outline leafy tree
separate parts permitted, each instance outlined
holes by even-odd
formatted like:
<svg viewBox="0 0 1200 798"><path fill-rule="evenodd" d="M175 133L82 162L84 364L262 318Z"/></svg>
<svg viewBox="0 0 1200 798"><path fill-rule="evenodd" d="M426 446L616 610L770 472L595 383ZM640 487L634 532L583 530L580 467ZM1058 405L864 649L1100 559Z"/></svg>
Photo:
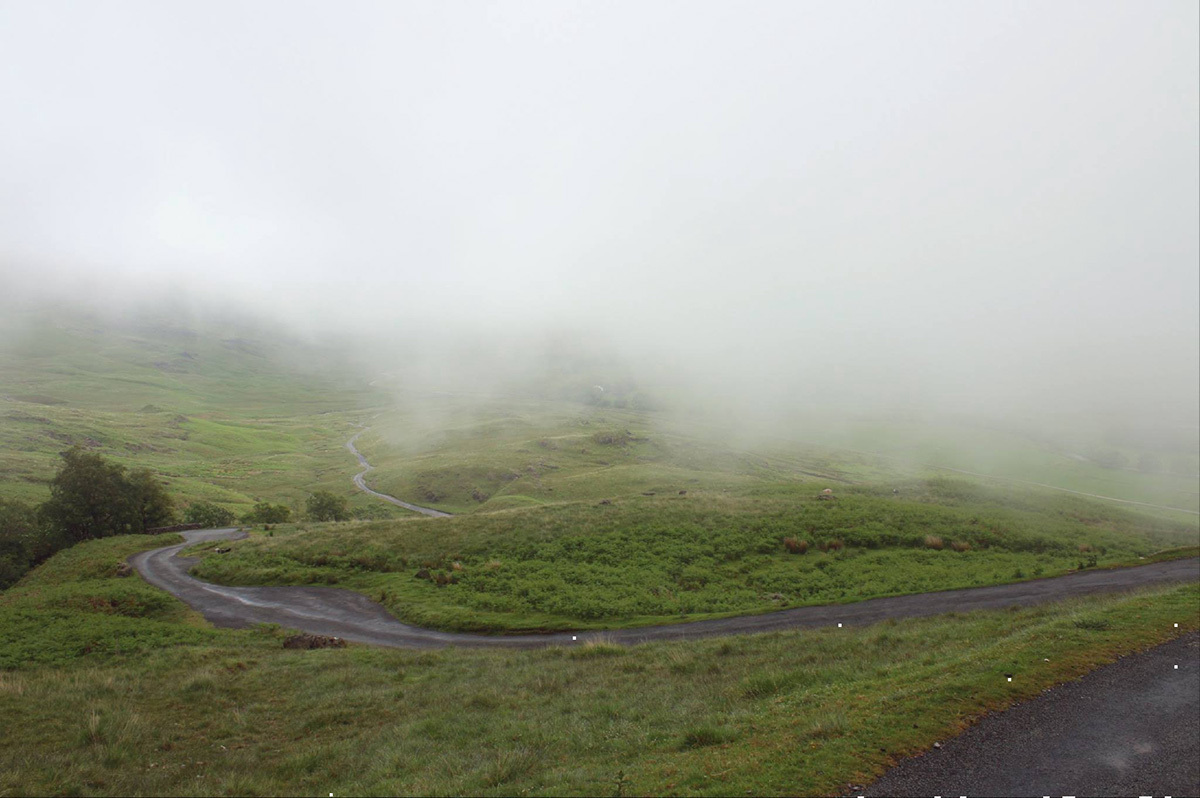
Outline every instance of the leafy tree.
<svg viewBox="0 0 1200 798"><path fill-rule="evenodd" d="M0 589L6 588L17 581L32 565L41 548L36 514L33 509L19 502L0 500Z"/></svg>
<svg viewBox="0 0 1200 798"><path fill-rule="evenodd" d="M318 521L338 521L349 520L351 516L347 504L346 498L327 491L318 491L308 497L306 504L307 515L310 519Z"/></svg>
<svg viewBox="0 0 1200 798"><path fill-rule="evenodd" d="M148 469L140 469L129 473L127 478L130 507L134 522L134 531L141 532L156 527L172 525L176 519L171 498L163 486Z"/></svg>
<svg viewBox="0 0 1200 798"><path fill-rule="evenodd" d="M290 519L291 509L284 505L275 505L265 502L259 502L247 513L242 518L243 522L251 524L259 523L264 524L286 523Z"/></svg>
<svg viewBox="0 0 1200 798"><path fill-rule="evenodd" d="M39 513L49 527L60 532L72 543L88 539L139 531L139 522L132 489L122 466L105 461L100 455L86 452L76 447L62 454L65 463L50 484L51 498L40 506Z"/></svg>
<svg viewBox="0 0 1200 798"><path fill-rule="evenodd" d="M186 523L198 523L207 528L217 528L231 526L236 520L233 512L216 504L201 501L190 504L183 513Z"/></svg>

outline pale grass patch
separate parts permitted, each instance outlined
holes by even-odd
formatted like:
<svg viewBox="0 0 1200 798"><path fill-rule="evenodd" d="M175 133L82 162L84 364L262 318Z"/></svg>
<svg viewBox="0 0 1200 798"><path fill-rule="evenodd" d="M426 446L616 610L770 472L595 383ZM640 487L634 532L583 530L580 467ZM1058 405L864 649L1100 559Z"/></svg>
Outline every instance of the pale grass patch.
<svg viewBox="0 0 1200 798"><path fill-rule="evenodd" d="M0 693L15 696L20 696L24 694L26 687L25 680L11 673L0 672Z"/></svg>
<svg viewBox="0 0 1200 798"><path fill-rule="evenodd" d="M589 658L621 655L626 652L626 648L615 641L611 635L599 634L588 639L581 645L570 649L570 655L574 658Z"/></svg>

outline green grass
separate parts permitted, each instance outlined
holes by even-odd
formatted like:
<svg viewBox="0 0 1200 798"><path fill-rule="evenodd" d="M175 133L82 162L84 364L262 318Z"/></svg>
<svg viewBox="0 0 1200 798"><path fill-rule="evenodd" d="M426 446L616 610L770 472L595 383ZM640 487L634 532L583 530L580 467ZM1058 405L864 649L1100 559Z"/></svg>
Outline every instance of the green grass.
<svg viewBox="0 0 1200 798"><path fill-rule="evenodd" d="M800 434L786 436L812 443L881 455L898 465L904 463L923 468L940 466L996 477L1044 484L1082 492L1181 509L1188 512L1172 516L1188 521L1200 508L1200 455L1197 451L1194 427L1171 435L1171 449L1161 452L1148 441L1137 447L1130 441L1116 446L1105 441L1113 435L1100 421L1082 417L1057 420L1049 429L1033 422L987 423L976 419L950 418L935 422L914 420L868 420L832 425L807 425ZM1118 452L1129 460L1131 468L1105 468L1087 457L1095 448ZM1148 453L1162 460L1163 471L1143 474L1131 466Z"/></svg>
<svg viewBox="0 0 1200 798"><path fill-rule="evenodd" d="M701 492L663 497L627 497L606 505L578 502L438 519L411 519L352 524L287 526L233 545L233 552L217 555L202 546L198 577L225 584L337 584L379 599L398 617L419 625L458 630L495 631L619 627L771 610L789 606L846 602L882 596L980 586L1062 574L1078 568L1128 564L1166 548L1196 545L1198 532L1192 527L1069 496L1024 490L1000 490L944 478L903 485L900 495L865 484L840 488L831 502L818 499L818 484L761 485L740 495ZM807 554L790 554L782 543L789 536L811 543ZM414 577L421 568L451 581L448 585ZM942 550L927 548L926 537L941 536ZM968 542L970 551L953 551L951 542Z"/></svg>
<svg viewBox="0 0 1200 798"><path fill-rule="evenodd" d="M195 500L214 501L242 513L259 499L301 508L308 492L323 488L351 498L352 506L386 517L404 512L360 494L349 481L356 463L343 447L365 409L384 398L351 372L333 365L331 353L264 331L238 333L216 327L196 331L176 324L143 319L123 324L70 316L58 322L41 321L3 334L0 356L0 496L35 503L48 497L48 482L59 466L57 454L72 445L81 445L129 467L147 467L164 477L180 504Z"/></svg>
<svg viewBox="0 0 1200 798"><path fill-rule="evenodd" d="M357 446L377 469L367 478L374 488L406 500L455 513L472 512L646 493L676 493L680 490L739 491L758 485L819 479L832 486L883 473L873 458L809 447L766 453L708 437L709 430L673 420L664 414L515 399L498 400L482 406L472 399L443 399L435 410L427 403L403 404L373 420Z"/></svg>
<svg viewBox="0 0 1200 798"><path fill-rule="evenodd" d="M284 651L277 630L235 631L200 628L181 605L160 593L162 604L128 615L95 608L114 596L149 588L106 574L116 560L161 540L127 537L87 543L61 554L0 598L0 629L13 641L11 618L31 614L48 621L20 627L16 636L27 650L53 652L53 658L9 660L0 674L0 794L352 794L609 795L833 794L868 781L896 759L952 735L972 720L1126 654L1200 626L1196 584L1034 608L885 623L861 629L807 631L628 647L606 643L531 651L395 651L353 645L344 650ZM110 619L120 619L120 646L59 645L60 639L106 639Z"/></svg>

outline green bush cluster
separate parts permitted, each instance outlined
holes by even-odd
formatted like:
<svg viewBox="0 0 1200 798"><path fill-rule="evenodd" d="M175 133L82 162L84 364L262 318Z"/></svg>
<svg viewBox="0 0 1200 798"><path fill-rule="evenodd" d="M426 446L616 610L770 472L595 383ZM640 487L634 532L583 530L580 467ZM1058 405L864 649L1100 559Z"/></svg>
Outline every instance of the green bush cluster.
<svg viewBox="0 0 1200 798"><path fill-rule="evenodd" d="M0 501L0 590L14 584L24 573L56 552L81 541L131 533L141 533L149 529L174 523L175 515L171 497L153 473L145 469L127 471L123 466L106 461L102 456L75 447L62 453L63 465L50 483L50 498L35 508L16 502Z"/></svg>

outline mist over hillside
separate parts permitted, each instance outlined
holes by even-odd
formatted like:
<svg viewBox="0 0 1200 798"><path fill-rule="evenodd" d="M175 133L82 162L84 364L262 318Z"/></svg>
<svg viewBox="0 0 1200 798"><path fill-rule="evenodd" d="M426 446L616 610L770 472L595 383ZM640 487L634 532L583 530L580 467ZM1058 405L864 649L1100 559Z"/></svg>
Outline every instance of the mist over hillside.
<svg viewBox="0 0 1200 798"><path fill-rule="evenodd" d="M711 3L641 5L633 26L626 7L528 3L481 11L467 4L361 5L333 16L292 4L231 5L163 7L141 3L63 11L55 3L5 7L0 32L0 103L13 111L0 137L0 288L7 316L73 317L81 305L115 323L153 313L227 341L242 327L341 353L308 365L351 368L402 392L513 393L616 402L709 417L743 435L831 428L849 418L976 418L1049 430L1065 419L1192 449L1200 406L1200 216L1197 10L1193 4L1014 6L917 4L872 8L762 2L745 14Z"/></svg>

